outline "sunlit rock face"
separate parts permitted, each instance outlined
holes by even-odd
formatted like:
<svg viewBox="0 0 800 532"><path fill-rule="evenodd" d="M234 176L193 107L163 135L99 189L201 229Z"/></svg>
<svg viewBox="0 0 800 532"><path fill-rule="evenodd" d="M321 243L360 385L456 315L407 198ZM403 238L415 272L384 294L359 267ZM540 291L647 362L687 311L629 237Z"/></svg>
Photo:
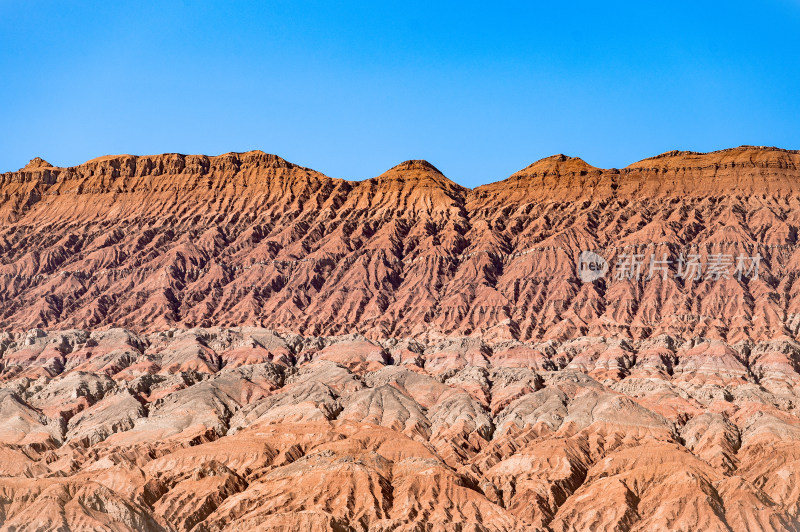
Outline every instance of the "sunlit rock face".
<svg viewBox="0 0 800 532"><path fill-rule="evenodd" d="M73 168L57 168L38 158L18 172L0 174L0 391L0 530L296 530L367 531L800 530L800 364L797 232L800 225L800 153L771 148L744 147L706 154L673 151L618 170L597 169L578 158L555 156L536 162L505 180L471 190L453 183L426 161L408 161L369 181L338 180L260 152L206 156L103 157ZM581 276L583 255L606 267L591 278Z"/></svg>
<svg viewBox="0 0 800 532"><path fill-rule="evenodd" d="M505 180L471 190L456 185L426 161L408 161L362 183L335 179L259 151L210 157L176 155L103 157L72 168L57 168L37 159L20 171L0 175L0 325L11 330L125 327L137 332L179 328L253 325L306 336L361 334L371 339L412 338L433 342L455 336L524 341L561 340L582 337L654 338L662 334L716 339L732 344L796 335L800 324L798 229L800 225L800 153L771 148L744 147L707 154L671 152L616 170L597 169L577 158L555 156L536 162ZM585 284L578 274L578 256L590 249L610 265L606 276ZM462 363L480 364L481 353L470 353Z"/></svg>
<svg viewBox="0 0 800 532"><path fill-rule="evenodd" d="M305 337L254 327L221 327L138 334L123 329L46 331L10 334L4 338L0 390L0 518L8 530L87 529L140 530L452 530L454 526L467 530L793 530L799 526L800 421L796 416L800 375L795 370L800 344L789 339L730 346L717 340L665 336L635 340L588 338L511 344L457 336L434 343L368 339L359 335Z"/></svg>

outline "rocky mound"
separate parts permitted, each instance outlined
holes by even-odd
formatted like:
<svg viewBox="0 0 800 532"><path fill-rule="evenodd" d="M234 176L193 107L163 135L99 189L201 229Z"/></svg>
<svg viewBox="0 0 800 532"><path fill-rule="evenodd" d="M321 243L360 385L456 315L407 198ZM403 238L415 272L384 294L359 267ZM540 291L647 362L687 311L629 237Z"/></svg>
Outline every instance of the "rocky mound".
<svg viewBox="0 0 800 532"><path fill-rule="evenodd" d="M48 332L37 330L4 339L0 387L0 519L5 530L457 530L796 530L800 525L800 421L797 416L800 344L786 338L749 346L729 346L721 342L663 336L653 340L614 341L595 338L543 343L489 343L468 337L431 344L412 341L370 341L362 337L301 337L258 328L213 328L137 335L125 330Z"/></svg>

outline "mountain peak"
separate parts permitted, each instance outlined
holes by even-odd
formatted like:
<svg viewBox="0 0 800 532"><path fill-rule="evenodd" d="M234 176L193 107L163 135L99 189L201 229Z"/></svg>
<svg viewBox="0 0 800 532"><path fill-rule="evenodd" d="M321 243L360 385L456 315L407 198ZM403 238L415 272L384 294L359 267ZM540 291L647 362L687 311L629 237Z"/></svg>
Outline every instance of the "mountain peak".
<svg viewBox="0 0 800 532"><path fill-rule="evenodd" d="M53 165L52 165L41 157L36 157L28 161L30 162L24 166L21 170L32 170L46 168L53 168Z"/></svg>
<svg viewBox="0 0 800 532"><path fill-rule="evenodd" d="M448 189L464 189L462 187L451 180L447 177L431 163L425 160L407 160L391 168L380 175L367 181L378 183L403 183L413 185L430 184Z"/></svg>
<svg viewBox="0 0 800 532"><path fill-rule="evenodd" d="M431 163L426 160L418 159L420 160L407 160L391 168L388 172L397 171L415 171L413 170L432 172L443 175L442 172Z"/></svg>
<svg viewBox="0 0 800 532"><path fill-rule="evenodd" d="M526 174L543 175L552 174L559 175L591 170L596 168L587 163L582 159L578 157L572 157L562 154L558 154L543 158L531 164L517 174Z"/></svg>
<svg viewBox="0 0 800 532"><path fill-rule="evenodd" d="M798 150L790 150L773 147L744 145L737 147L708 152L684 151L673 150L639 161L628 166L629 169L662 168L679 168L735 165L744 166L772 166L782 168L796 168L800 159Z"/></svg>

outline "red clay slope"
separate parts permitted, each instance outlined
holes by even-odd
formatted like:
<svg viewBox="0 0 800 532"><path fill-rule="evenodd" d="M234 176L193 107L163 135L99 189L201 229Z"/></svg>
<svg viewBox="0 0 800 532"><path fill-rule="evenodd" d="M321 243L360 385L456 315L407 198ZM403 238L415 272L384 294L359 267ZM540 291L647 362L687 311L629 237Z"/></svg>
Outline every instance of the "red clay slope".
<svg viewBox="0 0 800 532"><path fill-rule="evenodd" d="M0 531L56 530L485 531L800 530L800 253L800 152L743 147L706 154L672 152L617 170L602 170L561 155L541 160L503 181L471 190L458 186L425 161L408 161L363 183L337 180L259 152L218 156L104 157L73 168L55 168L38 158L21 171L0 175L0 363ZM591 249L611 265L604 278L584 283L577 272L578 256ZM686 261L648 275L648 260L696 256L704 269L696 280L678 276ZM734 273L738 257L759 257L759 272ZM642 276L619 275L632 255L641 256Z"/></svg>
<svg viewBox="0 0 800 532"><path fill-rule="evenodd" d="M606 340L595 338L524 344L453 338L429 344L406 340L370 341L358 336L302 337L255 328L215 328L136 335L123 330L46 332L38 330L0 341L0 530L216 531L227 530L392 532L397 531L721 531L799 530L800 526L800 420L798 416L800 343L786 339L734 347L715 341L664 336L650 340Z"/></svg>
<svg viewBox="0 0 800 532"><path fill-rule="evenodd" d="M710 337L732 342L798 332L797 229L800 225L800 153L772 148L743 147L706 154L672 152L617 170L600 170L578 159L556 156L541 160L503 181L469 190L455 184L425 161L409 161L362 183L337 180L261 152L205 156L102 157L73 168L54 168L37 159L20 171L0 175L0 325L7 329L125 326L137 331L212 325L259 325L282 331L316 335L360 332L371 339L393 336L432 339L454 335L477 335L492 339L540 340L617 334L641 339L663 333ZM676 257L687 254L762 256L759 279L685 283L671 275L648 282L609 277L604 283L582 284L576 273L577 256L586 249L596 250L614 266L622 253Z"/></svg>

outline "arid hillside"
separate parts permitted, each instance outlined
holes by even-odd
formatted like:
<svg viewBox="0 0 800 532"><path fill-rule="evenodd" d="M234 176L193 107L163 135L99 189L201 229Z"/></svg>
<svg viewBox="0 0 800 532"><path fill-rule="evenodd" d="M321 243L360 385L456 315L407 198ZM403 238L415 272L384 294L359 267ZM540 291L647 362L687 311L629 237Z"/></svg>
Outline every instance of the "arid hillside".
<svg viewBox="0 0 800 532"><path fill-rule="evenodd" d="M369 338L412 337L426 340L454 335L525 341L615 335L644 338L666 333L735 341L768 339L777 334L794 335L799 328L797 229L800 225L800 153L770 148L743 147L709 154L670 152L618 170L599 170L574 157L556 156L541 160L505 180L471 190L456 185L425 161L409 161L362 183L334 179L260 152L206 156L102 157L73 168L54 168L38 158L20 171L0 175L0 324L9 330L122 327L142 332L175 327L254 325L309 335L362 334ZM716 255L730 257L729 276L734 276L738 256L762 256L757 278L688 280L676 277L677 264L670 265L668 277L617 278L612 268L604 282L583 284L576 274L576 259L584 250L594 250L613 266L625 254L660 258L699 255L704 266Z"/></svg>
<svg viewBox="0 0 800 532"><path fill-rule="evenodd" d="M48 530L493 531L677 530L742 531L800 529L800 420L797 416L800 344L787 338L732 348L721 342L664 336L645 340L580 339L539 343L490 343L473 338L454 338L433 343L404 340L371 341L359 336L315 337L280 335L261 328L212 328L137 335L125 330L46 332L38 329L3 341L0 400L0 530Z"/></svg>
<svg viewBox="0 0 800 532"><path fill-rule="evenodd" d="M0 530L391 531L800 531L800 151L742 146L708 154L672 152L608 171L560 154L538 161L504 180L472 189L459 186L426 161L407 161L370 180L336 180L260 151L216 156L105 156L71 168L57 168L40 159L0 177Z"/></svg>

